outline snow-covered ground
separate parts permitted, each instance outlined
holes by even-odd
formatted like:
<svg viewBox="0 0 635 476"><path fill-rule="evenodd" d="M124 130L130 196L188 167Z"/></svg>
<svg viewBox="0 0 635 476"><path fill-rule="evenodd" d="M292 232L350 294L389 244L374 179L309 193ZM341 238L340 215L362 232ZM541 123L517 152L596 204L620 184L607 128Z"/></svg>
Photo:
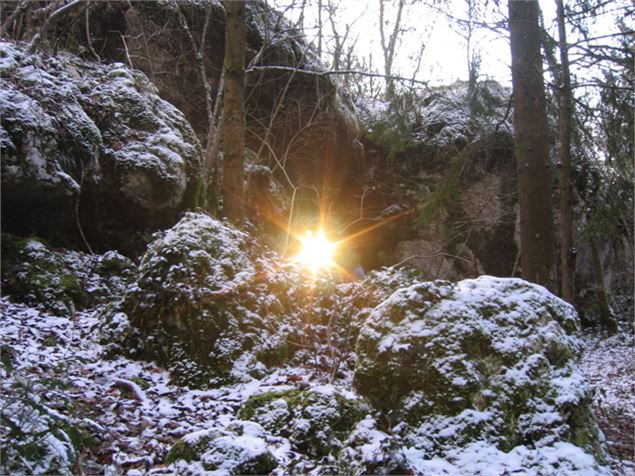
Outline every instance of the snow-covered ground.
<svg viewBox="0 0 635 476"><path fill-rule="evenodd" d="M323 387L319 377L302 369L282 368L262 379L209 391L193 390L171 384L167 373L151 363L136 362L120 357L107 359L99 339L99 310L75 313L71 318L55 317L2 298L0 304L2 315L0 330L2 356L0 408L3 416L2 427L3 465L14 463L23 469L3 467L6 473L37 473L54 467L58 473L111 474L173 474L177 471L196 472L196 467L164 465L164 458L174 442L184 435L203 430L227 431L229 424L237 421L236 412L249 396L266 391ZM635 475L633 460L633 419L635 415L633 344L633 333L625 332L609 338L588 331L584 338L587 350L582 362L582 370L595 389L595 404L612 452L626 459L614 459L612 466L615 475ZM414 449L403 448L403 453L414 473L430 475L489 474L509 474L516 461L540 457L549 465L550 452L578 452L573 457L585 454L566 442L539 453L519 447L507 454L490 447L470 446L452 460L426 459ZM288 439L265 434L260 436L280 464L273 474L283 474L289 462L301 456L291 450ZM368 416L355 430L364 438L364 451L369 452L385 438L385 434L373 428L372 420ZM41 466L28 462L29 443L47 449ZM92 435L94 447L73 458L72 441L82 438L86 442ZM560 474L595 474L591 469L592 462L577 461L578 469ZM303 472L320 471L307 459L294 468ZM22 435L22 447L8 446L7 439ZM73 467L63 465L72 460L77 461ZM12 425L5 425L10 417Z"/></svg>
<svg viewBox="0 0 635 476"><path fill-rule="evenodd" d="M599 423L606 436L608 448L612 455L623 459L614 465L617 474L635 475L635 335L629 325L622 323L621 332L609 337L596 329L586 329L582 338L586 348L580 364L581 370L594 391L594 408Z"/></svg>

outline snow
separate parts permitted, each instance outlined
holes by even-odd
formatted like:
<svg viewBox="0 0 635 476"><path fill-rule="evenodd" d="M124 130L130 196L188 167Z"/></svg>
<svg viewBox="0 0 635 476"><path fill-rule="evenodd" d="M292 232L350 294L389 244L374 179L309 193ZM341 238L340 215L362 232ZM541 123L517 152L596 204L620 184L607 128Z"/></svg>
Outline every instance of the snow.
<svg viewBox="0 0 635 476"><path fill-rule="evenodd" d="M328 460L315 461L294 450L292 437L273 435L264 421L276 422L277 413L286 412L287 404L283 399L273 400L259 424L238 419L237 412L249 397L267 392L306 388L326 399L337 394L351 400L361 399L350 387L350 375L327 385L325 376L303 367L285 367L265 372L261 378L252 378L240 384L209 390L196 390L172 384L169 374L152 362L134 361L124 357L105 358L107 344L100 341L103 307L99 306L63 318L2 298L0 302L1 318L0 339L3 355L8 351L13 363L12 368L0 367L0 398L3 417L16 419L16 389L28 384L30 401L37 402L47 410L30 414L29 431L47 428L54 421L63 422L70 428L82 426L101 441L83 464L95 464L99 473L133 475L146 474L226 474L241 461L269 451L280 465L273 473L280 475L302 468L315 474L334 471ZM440 418L411 432L404 427L394 427L391 434L380 427L379 416L370 410L343 442L341 460L351 460L351 468L388 467L389 455L414 473L427 475L548 474L581 475L609 475L609 471L578 447L559 441L546 441L535 449L520 445L507 452L501 451L485 439L462 446L453 443L459 436L456 431L467 422L474 428L489 424L492 416L489 411L466 410L452 418ZM632 373L632 336L607 338L585 336L587 351L584 357L582 371L556 376L553 381L563 399L555 405L576 401L581 395L575 391L581 387L584 373L593 386L602 385L607 400L596 399L597 404L633 416L632 382L623 373L629 368ZM71 473L75 469L68 466L74 450L64 432L56 436L50 434L43 440L48 456L38 466L11 473L45 472L55 466L54 472ZM206 436L214 436L214 442L199 462L179 461L167 467L161 463L176 440L199 441ZM316 404L306 406L306 418L297 418L293 423L293 431L308 431L312 424L308 417L317 419L332 416L333 409ZM466 310L478 300L494 297L472 281L457 284L458 292L464 294ZM533 419L520 423L528 428L558 423L559 415L547 406L533 413ZM524 383L535 355L522 365L508 369L505 375L515 385ZM432 452L431 435L448 442L443 452ZM502 290L507 285L495 278L482 278L490 288ZM115 313L110 325L125 326L128 318L122 313ZM629 474L629 465L613 462L615 474ZM31 252L43 252L43 246L35 240L28 245ZM98 288L106 285L93 275L89 285ZM413 288L404 293L407 298L421 299ZM405 298L397 292L386 298L395 302ZM619 369L604 355L621 362ZM515 348L515 341L506 341L505 346ZM610 372L614 377L608 383L604 377ZM206 464L218 467L212 471L204 469ZM105 257L94 257L95 262L101 262ZM531 293L525 293L524 299L532 298ZM51 386L56 380L65 384Z"/></svg>
<svg viewBox="0 0 635 476"><path fill-rule="evenodd" d="M426 460L424 452L412 449L405 449L406 456L416 474L435 475L442 476L485 475L520 474L526 476L539 476L555 474L583 476L611 475L607 468L598 468L594 459L579 448L569 443L558 442L552 446L535 449L519 446L507 453L503 452L484 442L477 442L467 446L459 451L451 452L444 459L437 457Z"/></svg>

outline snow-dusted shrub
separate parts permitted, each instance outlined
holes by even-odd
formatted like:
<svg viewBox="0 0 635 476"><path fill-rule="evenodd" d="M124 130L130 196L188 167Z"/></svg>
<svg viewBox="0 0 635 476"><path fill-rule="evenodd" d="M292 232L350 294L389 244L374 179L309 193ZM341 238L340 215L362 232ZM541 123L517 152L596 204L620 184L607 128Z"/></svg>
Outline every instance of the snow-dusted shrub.
<svg viewBox="0 0 635 476"><path fill-rule="evenodd" d="M251 422L243 422L237 421L222 430L204 430L186 435L175 443L166 457L166 462L172 464L178 474L205 474L209 471L213 471L217 474L228 474L255 475L268 474L278 466L278 462L269 450L268 442L261 426Z"/></svg>
<svg viewBox="0 0 635 476"><path fill-rule="evenodd" d="M411 436L413 445L434 454L445 449L464 445L477 440L485 440L506 451L518 445L548 445L562 440L571 442L598 456L602 456L601 437L590 408L589 391L574 362L580 351L580 340L574 335L580 326L574 308L541 287L516 279L482 277L455 283L438 281L416 284L400 289L373 310L360 333L356 349L358 356L353 386L378 407L403 423L401 431Z"/></svg>
<svg viewBox="0 0 635 476"><path fill-rule="evenodd" d="M362 399L350 392L326 385L304 390L293 390L273 391L252 396L245 403L238 413L239 418L255 421L272 434L289 438L297 451L315 457L325 456L330 453L337 454L357 422L363 418L369 409Z"/></svg>
<svg viewBox="0 0 635 476"><path fill-rule="evenodd" d="M286 336L295 330L292 324L294 303L287 298L286 293L290 280L277 258L256 245L250 236L225 223L200 213L187 213L176 226L157 235L141 261L135 283L128 291L122 305L123 310L136 330L128 328L130 335L128 351L141 357L156 359L168 368L177 382L192 385L212 386L242 379L249 372L264 368L256 359L268 364L277 364L289 353Z"/></svg>
<svg viewBox="0 0 635 476"><path fill-rule="evenodd" d="M1 350L3 367L0 373L3 382L0 388L0 439L2 446L2 458L0 458L0 473L17 475L42 474L70 475L74 473L79 452L98 443L94 435L94 429L86 423L91 423L88 418L72 417L63 414L58 410L66 410L75 404L69 399L48 400L53 391L68 383L55 379L30 379L26 371L12 369L11 349L3 345Z"/></svg>

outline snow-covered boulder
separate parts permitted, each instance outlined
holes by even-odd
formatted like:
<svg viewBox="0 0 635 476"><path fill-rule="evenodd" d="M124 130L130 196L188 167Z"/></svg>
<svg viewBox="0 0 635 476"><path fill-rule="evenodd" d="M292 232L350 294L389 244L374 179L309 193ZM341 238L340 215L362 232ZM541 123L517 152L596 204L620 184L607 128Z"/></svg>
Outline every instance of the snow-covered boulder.
<svg viewBox="0 0 635 476"><path fill-rule="evenodd" d="M424 450L432 457L449 448L462 447L478 439L507 452L518 445L545 446L561 441L568 441L599 457L603 455L601 437L590 407L591 395L575 364L582 346L575 334L580 327L574 308L541 287L518 279L485 277L453 283L442 281L420 283L400 289L373 310L361 330L356 347L358 357L354 377L354 388L402 425L400 429L414 447Z"/></svg>
<svg viewBox="0 0 635 476"><path fill-rule="evenodd" d="M294 390L272 391L255 395L248 399L238 413L239 418L256 422L274 435L286 437L293 443L295 450L314 457L326 456L330 453L337 454L357 422L361 420L370 409L360 397L348 391L325 385L305 390Z"/></svg>
<svg viewBox="0 0 635 476"><path fill-rule="evenodd" d="M256 245L251 237L228 224L200 213L186 213L182 220L169 230L159 233L150 245L140 264L135 285L130 288L122 304L122 309L138 333L132 332L129 351L141 357L156 359L168 368L177 382L190 385L213 386L224 382L241 380L247 373L264 368L262 363L273 364L280 362L289 350L285 336L294 331L289 321L293 316L291 304L286 298L287 277L276 258Z"/></svg>
<svg viewBox="0 0 635 476"><path fill-rule="evenodd" d="M166 463L173 463L177 474L219 474L257 475L268 474L278 466L278 462L270 451L263 429L255 423L238 421L230 425L225 430L203 430L186 435L175 443L166 457Z"/></svg>
<svg viewBox="0 0 635 476"><path fill-rule="evenodd" d="M201 182L202 153L199 142L181 112L159 97L156 89L143 74L118 63L106 65L90 63L69 54L54 56L28 54L22 45L3 41L0 45L0 128L3 229L19 233L36 233L55 242L75 245L83 243L80 226L94 245L134 248L140 235L174 223L179 212L188 207L196 205L202 193Z"/></svg>

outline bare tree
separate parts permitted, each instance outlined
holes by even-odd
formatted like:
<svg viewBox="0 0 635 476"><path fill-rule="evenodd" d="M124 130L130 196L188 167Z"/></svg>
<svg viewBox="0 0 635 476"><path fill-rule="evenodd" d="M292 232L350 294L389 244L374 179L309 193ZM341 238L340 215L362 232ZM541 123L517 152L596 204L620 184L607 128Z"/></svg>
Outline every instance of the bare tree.
<svg viewBox="0 0 635 476"><path fill-rule="evenodd" d="M572 185L571 180L571 137L573 108L572 107L572 93L567 44L563 0L556 0L560 58L559 93L559 133L560 145L559 149L560 167L560 223L561 289L561 296L570 303L574 303L574 279L575 273L573 243Z"/></svg>
<svg viewBox="0 0 635 476"><path fill-rule="evenodd" d="M179 6L179 2L175 0L175 6L178 16L180 24L187 36L192 47L196 61L205 96L205 102L208 124L206 139L206 171L208 187L215 189L216 185L216 174L220 134L219 119L220 105L222 101L222 93L224 81L224 73L221 73L216 96L214 99L212 92L212 88L208 79L205 52L205 47L209 26L211 20L212 8L211 4L207 5L205 11L205 18L200 40L198 44L193 35L192 30L184 14ZM216 194L216 189L211 192Z"/></svg>
<svg viewBox="0 0 635 476"><path fill-rule="evenodd" d="M397 0L397 11L395 20L390 31L385 31L389 29L389 23L386 17L385 6L387 0L379 0L379 25L381 45L384 61L384 71L386 78L386 96L391 98L394 94L394 80L391 78L397 43L400 36L403 30L401 23L405 0Z"/></svg>
<svg viewBox="0 0 635 476"><path fill-rule="evenodd" d="M72 1L58 8L48 17L34 36L28 46L28 51L33 52L38 48L41 43L46 37L50 28L54 26L62 17L82 4L82 0L72 0Z"/></svg>

